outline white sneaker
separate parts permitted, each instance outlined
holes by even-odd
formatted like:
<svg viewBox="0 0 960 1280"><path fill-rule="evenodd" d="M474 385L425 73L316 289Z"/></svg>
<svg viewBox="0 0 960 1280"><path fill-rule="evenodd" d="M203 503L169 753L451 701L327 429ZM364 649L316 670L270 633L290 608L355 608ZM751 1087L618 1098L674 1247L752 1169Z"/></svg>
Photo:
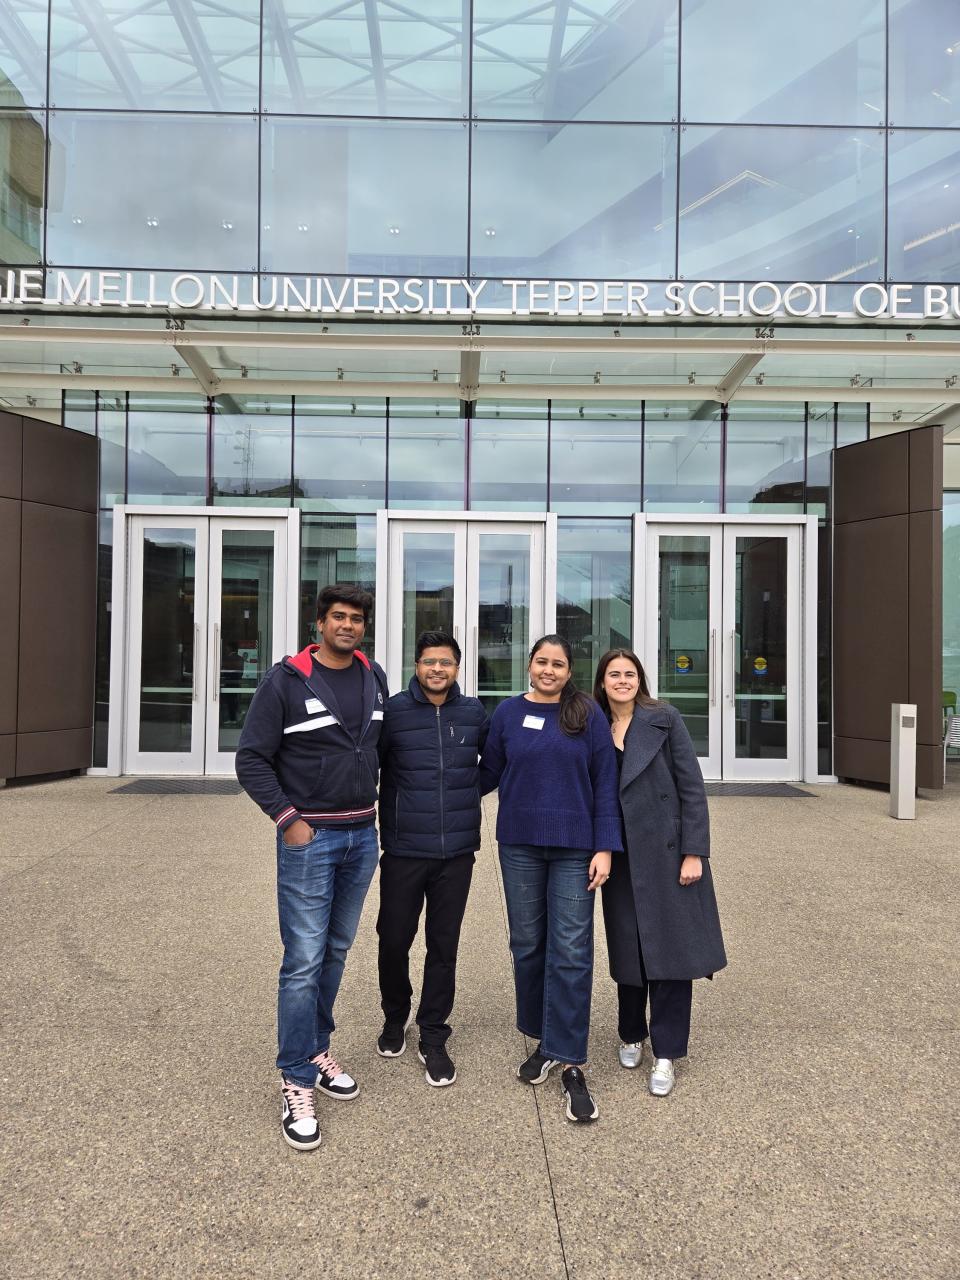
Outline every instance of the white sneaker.
<svg viewBox="0 0 960 1280"><path fill-rule="evenodd" d="M633 1043L620 1043L618 1053L620 1065L627 1069L635 1069L640 1065L643 1055L644 1041Z"/></svg>
<svg viewBox="0 0 960 1280"><path fill-rule="evenodd" d="M667 1096L673 1089L675 1082L675 1076L673 1060L666 1058L656 1058L651 1072L649 1082L649 1090L652 1095L660 1097Z"/></svg>

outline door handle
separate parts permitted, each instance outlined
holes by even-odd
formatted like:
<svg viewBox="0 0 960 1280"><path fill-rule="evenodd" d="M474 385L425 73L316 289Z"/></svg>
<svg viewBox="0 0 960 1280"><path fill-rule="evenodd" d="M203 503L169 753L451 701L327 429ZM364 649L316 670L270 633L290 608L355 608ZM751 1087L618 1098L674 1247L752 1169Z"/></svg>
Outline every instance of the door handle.
<svg viewBox="0 0 960 1280"><path fill-rule="evenodd" d="M198 672L198 666L200 655L200 629L199 624L195 624L194 629L193 673L192 688L192 698L195 703L198 698L198 686L197 682Z"/></svg>
<svg viewBox="0 0 960 1280"><path fill-rule="evenodd" d="M728 701L731 705L735 705L736 656L736 645L737 633L734 628L729 635L729 645L730 659L729 682L727 692Z"/></svg>
<svg viewBox="0 0 960 1280"><path fill-rule="evenodd" d="M219 623L214 623L213 647L215 664L214 678L212 682L212 701L216 702L218 698L218 692L221 675L220 629Z"/></svg>
<svg viewBox="0 0 960 1280"><path fill-rule="evenodd" d="M717 702L716 695L716 667L717 657L716 650L717 632L715 628L710 632L709 683L709 702L711 707L716 706Z"/></svg>
<svg viewBox="0 0 960 1280"><path fill-rule="evenodd" d="M474 688L479 692L479 669L478 671L479 662L478 625L474 625L472 629L473 676Z"/></svg>

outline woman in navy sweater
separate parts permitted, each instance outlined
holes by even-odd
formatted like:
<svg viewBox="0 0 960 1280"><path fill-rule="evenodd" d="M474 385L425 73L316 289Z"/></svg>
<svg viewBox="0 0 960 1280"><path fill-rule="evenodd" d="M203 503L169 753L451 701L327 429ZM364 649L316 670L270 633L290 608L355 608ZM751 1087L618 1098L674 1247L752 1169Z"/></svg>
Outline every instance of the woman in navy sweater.
<svg viewBox="0 0 960 1280"><path fill-rule="evenodd" d="M612 852L622 850L616 761L609 729L599 708L573 685L569 643L555 634L538 639L529 657L530 692L504 701L495 709L481 763L481 785L484 793L499 787L497 830L514 965L518 1029L538 1045L516 1072L521 1080L532 1085L543 1083L554 1066L562 1065L561 1081L568 1119L583 1122L596 1119L599 1113L585 1081L592 984L594 891L609 878Z"/></svg>

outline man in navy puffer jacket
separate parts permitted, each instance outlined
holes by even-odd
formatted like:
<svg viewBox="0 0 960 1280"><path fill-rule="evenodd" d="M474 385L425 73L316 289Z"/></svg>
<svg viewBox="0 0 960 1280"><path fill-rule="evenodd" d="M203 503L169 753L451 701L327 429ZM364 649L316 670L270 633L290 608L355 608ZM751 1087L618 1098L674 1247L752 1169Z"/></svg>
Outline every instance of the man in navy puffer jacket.
<svg viewBox="0 0 960 1280"><path fill-rule="evenodd" d="M462 651L454 638L445 632L427 631L417 637L415 674L406 690L388 700L380 741L380 837L383 853L380 864L379 979L385 1023L376 1048L382 1057L402 1055L411 1013L412 988L409 977L409 955L425 900L426 956L418 1015L420 1061L425 1064L428 1085L451 1085L457 1073L445 1047L451 1031L447 1021L453 1006L459 937L480 837L481 815L477 760L486 740L488 721L480 700L463 696L456 682Z"/></svg>

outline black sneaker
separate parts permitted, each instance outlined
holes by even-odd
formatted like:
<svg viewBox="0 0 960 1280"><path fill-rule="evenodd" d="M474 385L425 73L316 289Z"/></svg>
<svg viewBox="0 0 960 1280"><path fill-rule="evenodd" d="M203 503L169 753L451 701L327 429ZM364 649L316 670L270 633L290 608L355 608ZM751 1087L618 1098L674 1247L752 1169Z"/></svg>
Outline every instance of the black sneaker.
<svg viewBox="0 0 960 1280"><path fill-rule="evenodd" d="M583 1071L578 1067L568 1067L563 1070L561 1078L562 1090L566 1105L566 1115L569 1120L584 1123L596 1120L599 1114L597 1107L587 1087Z"/></svg>
<svg viewBox="0 0 960 1280"><path fill-rule="evenodd" d="M443 1045L426 1045L420 1044L418 1051L419 1061L426 1066L425 1078L428 1084L435 1087L442 1087L451 1085L456 1081L457 1075L455 1066Z"/></svg>
<svg viewBox="0 0 960 1280"><path fill-rule="evenodd" d="M321 1144L321 1134L316 1115L314 1089L295 1085L281 1076L282 1106L282 1130L285 1141L294 1149L306 1151L314 1149Z"/></svg>
<svg viewBox="0 0 960 1280"><path fill-rule="evenodd" d="M345 1072L327 1050L326 1052L316 1054L310 1061L317 1066L318 1071L315 1088L327 1096L341 1100L352 1100L359 1095L359 1085L349 1074Z"/></svg>
<svg viewBox="0 0 960 1280"><path fill-rule="evenodd" d="M386 1020L377 1042L377 1051L380 1056L387 1057L396 1057L402 1055L406 1048L405 1034L412 1020L412 1014L410 1014L404 1023Z"/></svg>
<svg viewBox="0 0 960 1280"><path fill-rule="evenodd" d="M539 1046L517 1069L518 1078L531 1085L538 1085L546 1081L550 1071L558 1064L558 1060L551 1059L544 1055Z"/></svg>

